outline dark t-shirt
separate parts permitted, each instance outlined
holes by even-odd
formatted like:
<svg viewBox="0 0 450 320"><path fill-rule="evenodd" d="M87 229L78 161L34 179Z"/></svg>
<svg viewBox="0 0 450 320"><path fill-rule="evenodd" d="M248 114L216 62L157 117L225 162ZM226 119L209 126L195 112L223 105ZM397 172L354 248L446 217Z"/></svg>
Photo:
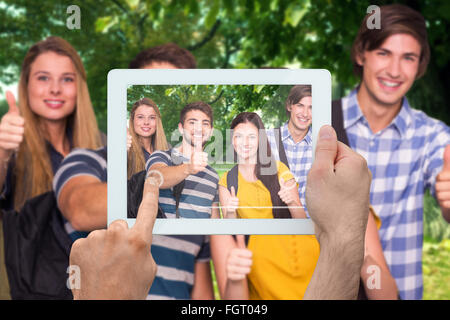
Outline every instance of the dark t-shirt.
<svg viewBox="0 0 450 320"><path fill-rule="evenodd" d="M2 190L0 197L0 208L4 210L12 210L14 207L14 199L15 179L15 175L14 171L16 158L14 156L9 162L4 184ZM47 150L50 158L53 174L55 174L60 164L65 157L60 153L46 140ZM70 143L72 147L72 142L70 138Z"/></svg>

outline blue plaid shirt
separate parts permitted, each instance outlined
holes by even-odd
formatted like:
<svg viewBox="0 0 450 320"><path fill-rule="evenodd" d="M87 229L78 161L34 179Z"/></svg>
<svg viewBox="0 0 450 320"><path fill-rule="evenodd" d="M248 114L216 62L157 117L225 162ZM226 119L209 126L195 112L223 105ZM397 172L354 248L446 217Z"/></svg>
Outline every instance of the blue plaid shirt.
<svg viewBox="0 0 450 320"><path fill-rule="evenodd" d="M372 174L372 179L370 199L372 205L382 221L382 225L379 231L380 238L384 254L392 274L395 279L402 299L421 299L423 292L422 263L423 231L423 201L425 190L430 189L434 197L435 193L434 186L437 174L441 171L443 164L443 152L446 145L450 143L450 128L440 121L429 117L421 111L412 109L405 97L399 113L386 128L374 134L359 107L355 88L347 97L342 99L344 122L350 145L353 149L364 157Z"/></svg>
<svg viewBox="0 0 450 320"><path fill-rule="evenodd" d="M307 175L312 163L312 144L311 127L303 140L297 143L295 143L288 129L288 123L285 123L281 128L281 136L286 155L291 173L293 174L299 186L298 190L302 204L305 208L306 212L305 190L306 188L306 181ZM267 134L268 140L269 140L272 152L276 160L280 160L279 155L279 151L277 146L278 136L278 129L275 133L275 129L268 129Z"/></svg>

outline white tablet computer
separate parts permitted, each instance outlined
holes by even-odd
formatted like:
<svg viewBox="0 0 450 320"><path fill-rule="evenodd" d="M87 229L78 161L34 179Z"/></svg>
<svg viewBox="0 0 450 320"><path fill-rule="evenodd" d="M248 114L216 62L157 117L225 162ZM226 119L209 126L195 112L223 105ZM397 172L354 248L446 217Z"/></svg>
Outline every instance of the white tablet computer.
<svg viewBox="0 0 450 320"><path fill-rule="evenodd" d="M312 123L310 127L312 146L310 153L313 157L315 144L320 127L326 124L331 124L331 75L327 70L317 69L200 69L193 70L167 69L116 69L110 71L108 77L108 224L117 219L125 219L130 227L134 224L135 218L129 217L127 199L129 173L127 173L127 130L132 104L143 98L149 98L159 107L162 123L169 148L163 156L173 166L189 162L189 154L183 154L182 145L187 136L180 125L180 112L187 105L193 102L202 102L211 106L214 116L210 138L205 143L203 151L208 154L208 174L217 178L214 182L206 181L210 188L215 188L219 179L246 157L241 155L249 150L238 147L235 131L230 130L231 122L242 112L255 112L266 130L283 124L279 116L286 114L285 102L291 89L295 86L309 86L311 91L312 111ZM211 210L217 210L210 199L206 201L201 196L205 191L199 177L185 178L187 182L181 191L182 198L180 208L175 215L174 202L165 196L174 194L174 188L160 189L160 207L163 214L167 208L168 213L157 219L153 230L155 234L314 234L313 222L308 218L269 218L263 215L258 217L258 212L275 212L275 208L267 207L267 201L259 202L239 203L238 209L253 213L252 218L235 217L229 218L219 209L220 218L211 218ZM147 170L152 168L148 166L157 153L153 152L147 162ZM181 162L172 161L174 153L181 157ZM186 197L194 200L189 207L184 206L190 201ZM296 156L289 149L289 159ZM277 181L281 185L285 179ZM192 181L199 183L193 186ZM270 147L267 138L266 145Z"/></svg>

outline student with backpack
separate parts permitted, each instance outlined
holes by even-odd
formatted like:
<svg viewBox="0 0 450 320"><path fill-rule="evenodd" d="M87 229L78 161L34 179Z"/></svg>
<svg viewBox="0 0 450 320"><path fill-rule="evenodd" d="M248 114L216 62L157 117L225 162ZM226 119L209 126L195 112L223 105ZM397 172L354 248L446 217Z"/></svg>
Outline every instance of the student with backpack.
<svg viewBox="0 0 450 320"><path fill-rule="evenodd" d="M282 161L292 171L299 186L298 190L300 197L304 199L306 186L306 178L312 164L312 139L311 135L312 113L312 89L310 85L294 85L290 91L284 105L288 119L280 128L268 129L267 134L275 159ZM397 299L397 291L395 282L389 270L383 254L377 230L381 223L374 210L370 207L365 243L366 250L364 263L361 273L360 299ZM342 114L333 102L332 113L332 124L335 129L339 140L348 145L348 141L343 128ZM303 248L309 247L314 251L318 250L315 237L303 236L296 236L303 240ZM380 288L373 289L370 281L374 266L380 269ZM313 260L302 259L306 263L317 263Z"/></svg>
<svg viewBox="0 0 450 320"><path fill-rule="evenodd" d="M155 151L150 157L146 165L147 172L159 171L162 177L162 182L160 186L158 205L165 218L209 218L218 216L218 193L217 189L218 175L216 171L208 165L208 155L203 151L203 147L210 137L212 131L213 117L212 109L208 104L199 101L187 104L180 112L180 120L178 128L183 138L180 145L166 151ZM176 282L179 289L177 298L184 299L196 298L209 299L214 299L210 271L210 254L209 237L204 235L191 235L187 236L173 236L185 240L184 248L186 252L170 259L167 243L161 242L158 251L154 250L153 255L157 254L165 264L169 277L171 273L169 268L174 269L182 260L183 279ZM156 294L164 293L164 287L158 282L156 278L152 288ZM182 288L179 283L184 283ZM158 265L158 259L154 259Z"/></svg>
<svg viewBox="0 0 450 320"><path fill-rule="evenodd" d="M28 51L22 65L18 91L19 95L18 104L10 91L5 94L10 109L2 118L0 125L0 182L2 186L1 205L3 211L3 221L5 260L13 299L40 298L70 298L70 291L62 285L54 285L54 279L63 277L66 271L62 262L56 259L53 253L57 250L61 250L67 259L69 253L63 233L60 237L49 229L52 225L58 230L62 229L56 208L51 186L54 175L62 159L74 148L98 148L102 143L86 82L86 75L81 59L73 47L64 39L52 36L33 45ZM54 248L43 254L49 246Z"/></svg>
<svg viewBox="0 0 450 320"><path fill-rule="evenodd" d="M168 146L161 118L160 110L154 101L148 98L142 98L134 103L130 113L129 125L127 132L127 173L128 179L132 177L135 174L145 169L145 164L154 150L167 150Z"/></svg>
<svg viewBox="0 0 450 320"><path fill-rule="evenodd" d="M209 241L208 237L201 235L170 236L162 235L154 235L151 250L155 261L158 266L155 279L152 286L146 296L147 299L213 299L213 294L211 276L209 266L210 254ZM90 150L86 149L73 151L64 161L58 173L58 180L54 182L54 188L62 213L78 223L72 223L79 230L86 230L105 229L107 221L107 177L106 148L98 150ZM145 68L188 68L196 65L190 52L173 44L168 44L143 50L130 64L130 68L134 67ZM128 181L128 218L136 218L139 206L141 202L146 171L144 170L133 175ZM79 236L85 237L86 233ZM182 190L179 188L176 194ZM79 232L74 229L73 233Z"/></svg>
<svg viewBox="0 0 450 320"><path fill-rule="evenodd" d="M300 201L294 177L287 167L281 162L275 160L265 133L264 126L259 116L252 112L244 112L235 117L231 125L233 146L237 156L238 165L223 175L219 182L219 192L223 218L306 218L306 214ZM299 268L301 261L294 264L289 263L289 256L298 256L303 249L292 236L253 235L249 237L248 245L249 251L241 251L247 259L249 252L253 253L253 263L250 270L251 259L245 266L234 265L232 268L249 271L248 280L244 279L237 281L232 275L233 271L229 269L233 259L239 259L239 254L235 257L229 255L238 244L245 247L245 241L241 236L237 236L237 243L230 235L216 235L211 237L211 243L213 259L220 292L224 299L300 299L300 292L306 290L307 283L291 282L285 281L286 277L279 277L280 274L300 274L305 272ZM315 264L309 266L311 276Z"/></svg>
<svg viewBox="0 0 450 320"><path fill-rule="evenodd" d="M310 215L315 224L315 232L321 248L320 256L313 276L304 296L305 299L355 299L358 291L359 277L358 273L361 268L364 254L364 235L367 223L369 200L370 174L364 159L342 143L338 142L334 130L329 126L323 126L320 131L313 165L309 173L306 194L306 200L310 209ZM71 265L78 265L82 271L81 280L84 285L73 289L74 299L144 299L155 274L155 264L147 248L152 242L151 234L157 211L156 205L160 175L150 173L144 188L144 194L138 219L132 228L128 228L126 222L119 220L112 222L108 229L94 231L89 238L79 240L74 244L70 259Z"/></svg>

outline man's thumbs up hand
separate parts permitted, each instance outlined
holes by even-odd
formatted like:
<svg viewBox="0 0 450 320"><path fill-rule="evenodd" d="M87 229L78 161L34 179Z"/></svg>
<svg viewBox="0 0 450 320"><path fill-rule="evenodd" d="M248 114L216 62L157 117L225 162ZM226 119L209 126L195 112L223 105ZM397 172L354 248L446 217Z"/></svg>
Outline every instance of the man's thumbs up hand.
<svg viewBox="0 0 450 320"><path fill-rule="evenodd" d="M203 147L202 145L201 140L197 140L194 141L194 145L192 149L191 158L189 164L189 173L193 175L204 170L208 164L208 154L205 152L203 152Z"/></svg>
<svg viewBox="0 0 450 320"><path fill-rule="evenodd" d="M450 144L445 147L443 158L443 167L441 171L437 176L435 188L436 188L436 197L439 203L442 210L447 212L448 217L447 221L450 221L450 161ZM444 211L444 217L446 216Z"/></svg>

